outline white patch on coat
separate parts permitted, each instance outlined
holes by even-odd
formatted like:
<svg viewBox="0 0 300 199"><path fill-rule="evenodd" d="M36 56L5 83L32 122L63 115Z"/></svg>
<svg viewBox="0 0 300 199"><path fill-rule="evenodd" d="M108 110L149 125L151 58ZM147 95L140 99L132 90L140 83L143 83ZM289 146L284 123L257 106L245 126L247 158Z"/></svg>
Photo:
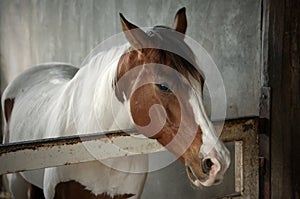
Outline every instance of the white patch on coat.
<svg viewBox="0 0 300 199"><path fill-rule="evenodd" d="M114 48L106 52L101 52L91 59L88 64L79 70L71 65L54 63L46 64L31 68L20 75L8 86L3 95L2 106L5 99L14 98L15 102L11 116L9 141L11 142L69 135L99 132L106 130L127 129L133 127L128 109L129 104L128 101L124 103L116 102L113 104L118 112L113 112L111 107L115 97L113 85L115 80L118 61L121 55L128 49L129 45L126 45ZM135 198L139 197L144 184L146 174L133 174L129 172L147 171L148 161L147 155L141 156L117 158L105 162L120 165L129 173L120 172L106 166L98 161L91 162L73 165L42 169L38 174L35 172L23 172L22 176L31 183L43 188L46 199L53 199L55 191L55 186L60 182L75 180L80 183L95 194L100 194L106 192L112 196L115 194L124 194L129 193L136 194Z"/></svg>
<svg viewBox="0 0 300 199"><path fill-rule="evenodd" d="M210 171L210 176L208 180L201 184L208 186L214 183L215 178L222 177L224 173L227 169L230 163L230 155L228 150L225 146L219 139L217 136L215 129L207 115L203 104L202 89L202 85L191 76L189 76L192 86L192 90L191 88L189 102L193 110L194 115L196 122L202 130L202 141L203 143L201 147L199 156L201 156L206 159L209 157L214 164Z"/></svg>

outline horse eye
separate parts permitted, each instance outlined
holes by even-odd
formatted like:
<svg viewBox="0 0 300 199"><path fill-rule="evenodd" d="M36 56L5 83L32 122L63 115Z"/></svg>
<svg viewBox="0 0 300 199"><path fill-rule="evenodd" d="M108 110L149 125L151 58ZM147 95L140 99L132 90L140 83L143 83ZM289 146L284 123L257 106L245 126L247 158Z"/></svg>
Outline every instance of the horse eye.
<svg viewBox="0 0 300 199"><path fill-rule="evenodd" d="M165 92L172 92L171 89L170 89L168 84L167 83L164 83L160 84L156 84L156 85L160 91Z"/></svg>

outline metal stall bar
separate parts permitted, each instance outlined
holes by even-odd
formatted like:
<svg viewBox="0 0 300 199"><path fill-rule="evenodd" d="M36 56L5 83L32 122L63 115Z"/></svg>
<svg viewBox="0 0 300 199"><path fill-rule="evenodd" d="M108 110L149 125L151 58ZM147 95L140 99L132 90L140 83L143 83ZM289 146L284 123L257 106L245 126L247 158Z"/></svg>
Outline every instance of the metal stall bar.
<svg viewBox="0 0 300 199"><path fill-rule="evenodd" d="M145 137L132 130L125 131L117 131L101 133L97 133L88 135L79 135L45 139L28 141L8 144L0 146L0 175L3 174L43 168L77 163L116 157L144 154L157 152L165 150L156 140L152 140Z"/></svg>

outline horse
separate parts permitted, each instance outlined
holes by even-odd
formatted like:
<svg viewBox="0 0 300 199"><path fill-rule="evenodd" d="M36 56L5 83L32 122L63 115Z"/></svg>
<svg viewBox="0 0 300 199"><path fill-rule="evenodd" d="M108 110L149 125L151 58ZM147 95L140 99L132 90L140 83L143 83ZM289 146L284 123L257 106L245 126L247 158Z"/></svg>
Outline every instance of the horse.
<svg viewBox="0 0 300 199"><path fill-rule="evenodd" d="M202 100L204 77L201 71L197 70L195 58L193 53L184 40L187 27L187 20L185 8L181 8L176 14L173 27L161 26L155 26L148 31L143 30L129 21L120 13L120 18L122 29L127 41L124 45L118 46L96 54L85 66L80 69L68 64L60 63L54 63L42 64L28 69L16 78L5 90L2 99L3 112L5 120L5 127L4 143L93 132L99 132L99 130L136 129L150 139L154 139L171 152L184 164L190 183L197 187L213 185L221 181L230 163L229 152L216 135L211 122L206 115ZM109 199L140 198L147 174L147 170L148 166L148 156L144 154L76 164L23 172L7 175L9 182L9 188L14 198L40 198L53 199L70 198ZM163 43L173 47L186 56L182 57L173 52L162 49Z"/></svg>

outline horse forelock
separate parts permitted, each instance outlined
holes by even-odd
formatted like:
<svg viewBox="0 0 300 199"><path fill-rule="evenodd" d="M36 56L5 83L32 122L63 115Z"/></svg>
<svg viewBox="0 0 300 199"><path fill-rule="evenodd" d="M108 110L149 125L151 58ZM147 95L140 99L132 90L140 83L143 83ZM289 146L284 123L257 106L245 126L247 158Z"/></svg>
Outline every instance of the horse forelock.
<svg viewBox="0 0 300 199"><path fill-rule="evenodd" d="M195 55L191 49L184 40L185 37L186 36L178 32L173 29L166 26L155 26L147 32L149 36L153 39L159 49L165 49L165 50L173 53L178 55L184 59L188 61L188 62L196 67Z"/></svg>
<svg viewBox="0 0 300 199"><path fill-rule="evenodd" d="M166 65L172 68L181 74L190 82L190 77L192 77L203 85L205 77L202 72L199 68L196 62L195 56L193 52L190 48L178 34L172 29L168 27L164 26L156 26L147 32L150 38L155 44L155 48L145 48L141 50L137 50L131 47L121 57L118 64L117 80L121 78L124 74L134 67L146 64L150 64L154 63Z"/></svg>

